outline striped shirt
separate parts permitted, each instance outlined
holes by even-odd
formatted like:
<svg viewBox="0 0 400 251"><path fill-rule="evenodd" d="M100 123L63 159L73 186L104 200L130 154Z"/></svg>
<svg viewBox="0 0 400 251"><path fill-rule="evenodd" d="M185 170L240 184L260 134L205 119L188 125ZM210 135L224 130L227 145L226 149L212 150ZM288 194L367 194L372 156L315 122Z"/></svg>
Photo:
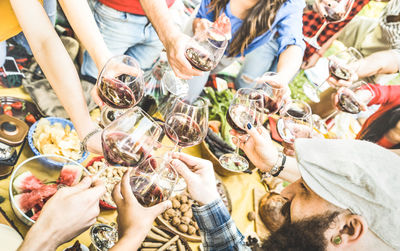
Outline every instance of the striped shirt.
<svg viewBox="0 0 400 251"><path fill-rule="evenodd" d="M391 0L384 9L379 19L379 24L381 28L382 32L382 36L391 44L392 48L400 51L400 19L399 19L394 22L388 22L387 17L390 16L399 16L400 14L400 0Z"/></svg>

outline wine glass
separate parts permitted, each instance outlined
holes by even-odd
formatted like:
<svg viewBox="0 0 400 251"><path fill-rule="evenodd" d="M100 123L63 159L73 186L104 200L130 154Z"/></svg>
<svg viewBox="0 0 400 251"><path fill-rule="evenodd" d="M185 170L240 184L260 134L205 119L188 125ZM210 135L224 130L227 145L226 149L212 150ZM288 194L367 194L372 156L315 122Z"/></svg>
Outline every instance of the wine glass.
<svg viewBox="0 0 400 251"><path fill-rule="evenodd" d="M316 0L315 3L319 13L325 20L321 27L313 37L304 37L304 40L310 45L318 50L322 48L320 46L318 43L318 37L329 23L335 23L344 21L348 16L353 6L354 0Z"/></svg>
<svg viewBox="0 0 400 251"><path fill-rule="evenodd" d="M310 138L312 134L313 128L312 112L310 106L306 103L300 100L292 100L285 104L280 111L280 115L281 117L278 121L277 126L278 132L283 140L287 143L292 144L296 138Z"/></svg>
<svg viewBox="0 0 400 251"><path fill-rule="evenodd" d="M175 132L169 125L165 124L165 122L161 121L157 121L158 125L162 128L162 132L156 141L153 151L153 156L164 158L166 160L170 160L170 158L167 154L174 152L177 148L177 142L173 140L171 140L171 138L175 139L179 138ZM167 129L165 128L168 128L168 130L171 136L168 136L166 133Z"/></svg>
<svg viewBox="0 0 400 251"><path fill-rule="evenodd" d="M338 98L337 102L337 106L341 111L353 114L357 114L363 110L365 110L369 102L375 97L374 93L370 86L363 81L359 81L347 88L345 87L340 88L337 92Z"/></svg>
<svg viewBox="0 0 400 251"><path fill-rule="evenodd" d="M178 152L181 152L182 148L194 146L202 142L206 136L208 131L208 102L203 98L199 97L191 103L187 98L181 97L177 97L171 111L167 116L165 122L166 127L165 128L166 135L173 141L177 143L178 148ZM183 178L179 178L178 183L175 188L175 192L178 193L182 191L186 188L186 184Z"/></svg>
<svg viewBox="0 0 400 251"><path fill-rule="evenodd" d="M178 179L178 174L169 162L164 160L163 158L155 157L150 157L131 172L130 177L130 183L132 191L138 201L141 205L146 207L150 207L168 199L171 195L174 190L176 184Z"/></svg>
<svg viewBox="0 0 400 251"><path fill-rule="evenodd" d="M186 45L185 52L185 56L192 66L197 69L201 71L210 71L216 67L221 59L224 53L228 43L227 37L218 29L213 27L209 27L204 31L198 32L190 39Z"/></svg>
<svg viewBox="0 0 400 251"><path fill-rule="evenodd" d="M102 137L103 154L105 159L109 165L117 166L132 167L140 165L150 153L156 141L159 137L162 131L161 127L147 114L139 107L135 107L130 109L124 114L110 124L103 130Z"/></svg>
<svg viewBox="0 0 400 251"><path fill-rule="evenodd" d="M96 84L98 95L107 106L102 109L101 120L102 125L105 126L110 122L103 118L113 118L109 113L113 113L117 110L125 110L134 106L141 100L144 94L145 85L144 87L143 73L137 61L132 57L125 55L113 57L107 61L99 75Z"/></svg>
<svg viewBox="0 0 400 251"><path fill-rule="evenodd" d="M262 125L262 116L264 109L264 95L260 92L254 89L246 88L240 88L236 93L230 105L226 116L228 124L239 134L244 135L247 133L245 128L247 128L248 122L255 126ZM244 171L248 169L249 165L248 161L244 157L240 156L238 147L236 147L234 153L223 154L219 159L220 164L225 168L229 170L238 171Z"/></svg>
<svg viewBox="0 0 400 251"><path fill-rule="evenodd" d="M263 94L264 98L263 104L264 106L264 113L268 115L268 116L276 113L282 105L284 90L274 79L274 77L278 74L274 72L267 72L261 77L262 83L256 84L255 89L259 91Z"/></svg>
<svg viewBox="0 0 400 251"><path fill-rule="evenodd" d="M321 87L327 82L328 78L333 77L338 80L343 80L350 81L355 78L354 76L357 70L359 60L363 58L360 52L356 48L350 47L345 50L339 52L329 57L328 67L329 69L329 76L322 84L317 84L309 82L305 83L303 86L304 93L314 102L320 102L319 96Z"/></svg>

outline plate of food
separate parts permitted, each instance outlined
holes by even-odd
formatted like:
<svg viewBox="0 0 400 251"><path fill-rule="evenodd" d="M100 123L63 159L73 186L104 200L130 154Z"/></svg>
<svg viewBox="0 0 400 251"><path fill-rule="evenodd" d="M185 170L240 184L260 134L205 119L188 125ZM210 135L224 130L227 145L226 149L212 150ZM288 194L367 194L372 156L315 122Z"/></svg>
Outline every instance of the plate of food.
<svg viewBox="0 0 400 251"><path fill-rule="evenodd" d="M71 121L62 118L52 117L45 118L42 118L31 126L28 133L28 143L30 147L35 155L48 154L53 154L69 158L80 163L84 161L88 156L89 152L82 152L80 140L76 131ZM60 163L56 160L51 160L47 160L56 167L62 167L63 163Z"/></svg>
<svg viewBox="0 0 400 251"><path fill-rule="evenodd" d="M42 208L47 201L56 193L59 188L66 186L71 186L76 185L87 172L80 164L73 160L63 157L55 155L39 155L27 159L16 167L11 176L9 187L9 195L12 208L16 216L23 222L29 226L33 225L39 216ZM50 159L53 158L62 159L64 163L62 169L54 169L47 161L43 161L43 159Z"/></svg>
<svg viewBox="0 0 400 251"><path fill-rule="evenodd" d="M98 173L101 169L107 168L100 174L99 178L105 184L106 190L105 194L101 198L100 202L100 206L105 209L116 209L116 205L112 197L112 193L114 186L120 182L124 173L127 169L127 167L117 166L107 166L107 165L103 156L99 156L93 158L87 163L86 168L91 175Z"/></svg>
<svg viewBox="0 0 400 251"><path fill-rule="evenodd" d="M14 97L6 96L0 96L0 104L1 102L0 110L0 114L5 114L10 116L15 117L26 122L30 126L42 117L43 115L34 103L26 100Z"/></svg>

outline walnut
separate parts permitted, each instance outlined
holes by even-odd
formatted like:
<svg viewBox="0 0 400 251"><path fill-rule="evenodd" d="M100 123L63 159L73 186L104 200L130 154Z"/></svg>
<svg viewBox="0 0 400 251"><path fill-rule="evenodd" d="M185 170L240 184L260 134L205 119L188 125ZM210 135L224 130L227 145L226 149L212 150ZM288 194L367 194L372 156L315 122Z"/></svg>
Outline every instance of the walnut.
<svg viewBox="0 0 400 251"><path fill-rule="evenodd" d="M192 210L190 210L186 211L183 215L185 217L192 218L193 217L193 213Z"/></svg>
<svg viewBox="0 0 400 251"><path fill-rule="evenodd" d="M169 221L170 217L171 218L165 211L162 215L165 220Z"/></svg>
<svg viewBox="0 0 400 251"><path fill-rule="evenodd" d="M172 218L172 220L171 224L176 227L180 225L181 221L182 220L178 217L176 216Z"/></svg>
<svg viewBox="0 0 400 251"><path fill-rule="evenodd" d="M196 231L195 227L191 226L189 226L188 229L187 233L191 235L193 235Z"/></svg>
<svg viewBox="0 0 400 251"><path fill-rule="evenodd" d="M248 220L250 221L254 221L256 217L256 216L255 212L252 211L248 213L247 216Z"/></svg>
<svg viewBox="0 0 400 251"><path fill-rule="evenodd" d="M188 202L188 197L185 195L181 195L180 200L182 204L184 204Z"/></svg>
<svg viewBox="0 0 400 251"><path fill-rule="evenodd" d="M190 224L191 218L186 217L182 217L181 220L182 223L188 225Z"/></svg>
<svg viewBox="0 0 400 251"><path fill-rule="evenodd" d="M180 208L181 204L177 199L173 199L172 202L172 207L175 209Z"/></svg>
<svg viewBox="0 0 400 251"><path fill-rule="evenodd" d="M184 224L180 224L178 227L178 230L183 233L186 233L188 230L188 226Z"/></svg>
<svg viewBox="0 0 400 251"><path fill-rule="evenodd" d="M168 217L169 215L169 218L176 216L176 214L175 210L170 208L171 209L166 210L165 213Z"/></svg>
<svg viewBox="0 0 400 251"><path fill-rule="evenodd" d="M183 213L187 212L190 208L191 207L187 204L182 204L180 207L180 211Z"/></svg>

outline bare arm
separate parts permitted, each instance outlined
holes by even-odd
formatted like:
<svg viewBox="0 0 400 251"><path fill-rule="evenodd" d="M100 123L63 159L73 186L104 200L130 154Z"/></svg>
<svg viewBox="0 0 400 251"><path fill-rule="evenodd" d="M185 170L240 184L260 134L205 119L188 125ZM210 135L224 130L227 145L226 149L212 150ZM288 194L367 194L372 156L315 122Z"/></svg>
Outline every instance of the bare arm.
<svg viewBox="0 0 400 251"><path fill-rule="evenodd" d="M198 70L193 69L192 67L185 57L184 52L186 43L189 39L189 37L183 34L179 29L173 22L169 12L168 7L165 0L140 0L141 5L147 16L150 21L154 27L160 39L167 51L168 60L175 73L178 77L187 79L193 76L198 76L202 74L202 72Z"/></svg>
<svg viewBox="0 0 400 251"><path fill-rule="evenodd" d="M77 0L58 0L73 29L82 43L94 60L98 69L100 71L105 63L111 56L111 54L108 49L100 33L93 16L87 1Z"/></svg>
<svg viewBox="0 0 400 251"><path fill-rule="evenodd" d="M292 79L298 71L301 65L303 56L303 52L301 48L299 46L295 45L290 45L281 53L278 60L277 71L277 72L280 76L281 83L287 85Z"/></svg>
<svg viewBox="0 0 400 251"><path fill-rule="evenodd" d="M359 78L369 77L378 74L390 74L399 72L399 59L400 57L399 52L392 50L387 50L385 51L381 51L374 53L363 59L359 61L359 65L357 70L357 74Z"/></svg>
<svg viewBox="0 0 400 251"><path fill-rule="evenodd" d="M79 77L73 63L59 38L51 24L43 8L39 2L35 0L11 0L12 7L32 50L34 56L63 106L74 124L81 139L96 126L90 118L86 102L83 93Z"/></svg>

